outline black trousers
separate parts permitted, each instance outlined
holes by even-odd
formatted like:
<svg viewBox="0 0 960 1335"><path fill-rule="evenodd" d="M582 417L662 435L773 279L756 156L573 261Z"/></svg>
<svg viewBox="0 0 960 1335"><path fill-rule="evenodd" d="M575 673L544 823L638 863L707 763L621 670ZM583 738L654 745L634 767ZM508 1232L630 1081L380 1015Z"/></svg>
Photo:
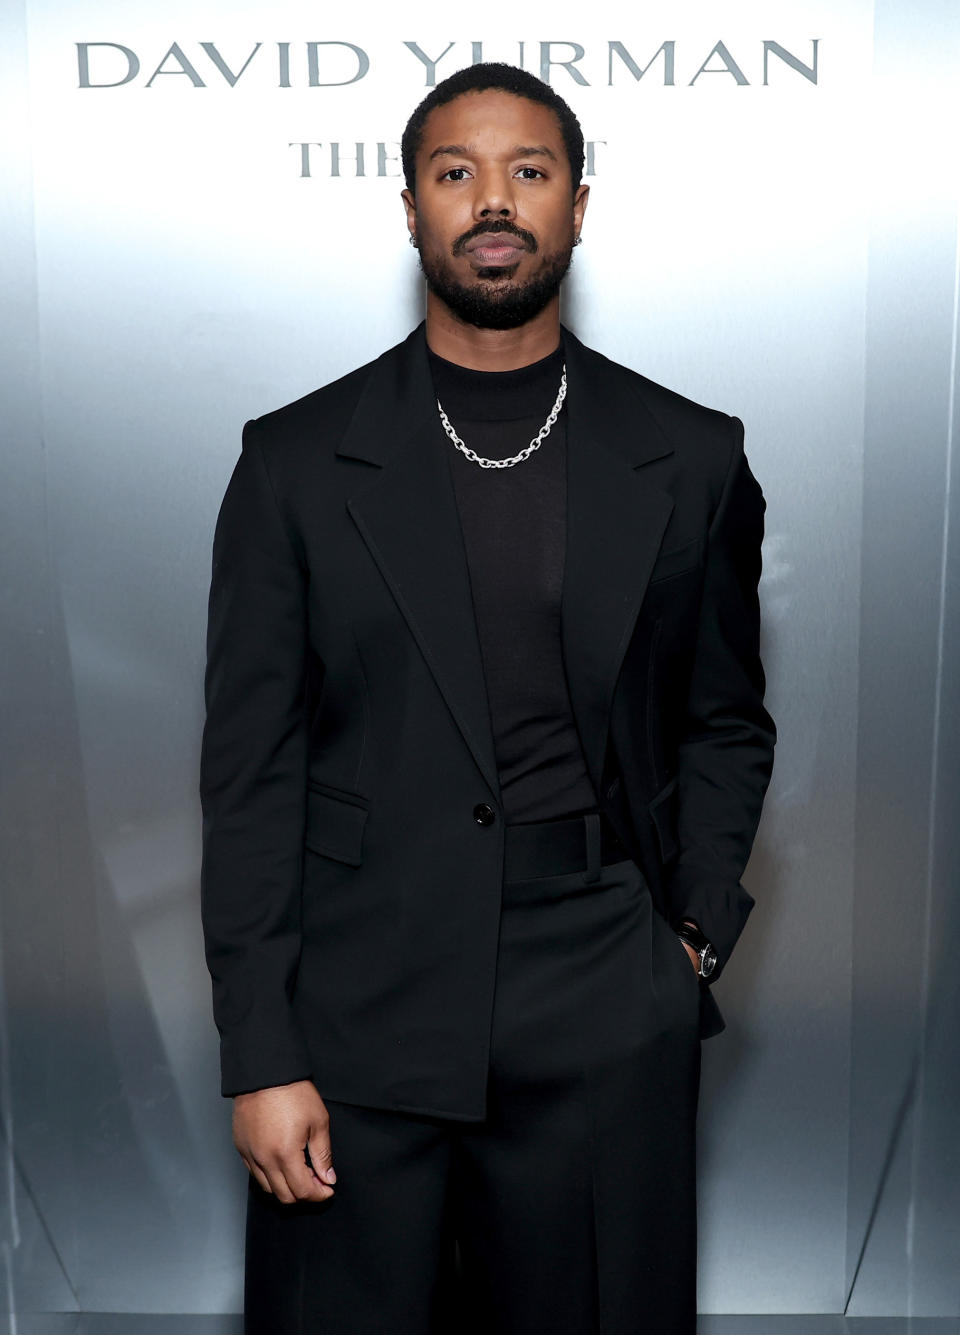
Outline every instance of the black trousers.
<svg viewBox="0 0 960 1335"><path fill-rule="evenodd" d="M245 1335L694 1335L696 1323L695 1123L700 1074L699 983L680 940L655 909L639 868L629 858L601 867L505 882L486 1118L473 1123L327 1101L337 1182L332 1199L283 1205L249 1178L246 1236Z"/></svg>

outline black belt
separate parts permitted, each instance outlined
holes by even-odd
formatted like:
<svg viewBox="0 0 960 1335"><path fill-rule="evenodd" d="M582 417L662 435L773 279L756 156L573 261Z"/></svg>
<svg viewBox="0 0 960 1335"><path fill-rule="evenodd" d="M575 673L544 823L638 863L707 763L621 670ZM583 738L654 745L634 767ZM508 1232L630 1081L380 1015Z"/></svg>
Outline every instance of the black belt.
<svg viewBox="0 0 960 1335"><path fill-rule="evenodd" d="M508 882L537 877L559 875L577 871L591 872L589 879L597 879L600 866L627 859L630 855L605 815L597 810L572 816L542 821L507 824L505 828L504 880Z"/></svg>

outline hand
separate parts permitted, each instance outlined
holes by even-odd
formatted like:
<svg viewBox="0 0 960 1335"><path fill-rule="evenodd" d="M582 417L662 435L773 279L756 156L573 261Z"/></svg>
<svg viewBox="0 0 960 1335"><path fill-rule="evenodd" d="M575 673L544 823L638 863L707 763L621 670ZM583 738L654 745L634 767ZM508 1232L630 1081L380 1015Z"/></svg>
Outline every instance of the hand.
<svg viewBox="0 0 960 1335"><path fill-rule="evenodd" d="M681 937L681 943L689 956L695 972L699 980L700 974L700 961L698 952L685 941ZM692 920L684 920L690 927L695 927L698 925Z"/></svg>
<svg viewBox="0 0 960 1335"><path fill-rule="evenodd" d="M695 972L699 979L700 973L700 961L698 952L686 942L681 939L681 943L690 958Z"/></svg>
<svg viewBox="0 0 960 1335"><path fill-rule="evenodd" d="M326 1184L336 1180L332 1165L328 1109L311 1080L301 1080L285 1085L266 1088L234 1096L233 1141L248 1169L260 1186L287 1205L299 1200L323 1201L333 1194L333 1187ZM305 1147L309 1155L309 1164L304 1153Z"/></svg>

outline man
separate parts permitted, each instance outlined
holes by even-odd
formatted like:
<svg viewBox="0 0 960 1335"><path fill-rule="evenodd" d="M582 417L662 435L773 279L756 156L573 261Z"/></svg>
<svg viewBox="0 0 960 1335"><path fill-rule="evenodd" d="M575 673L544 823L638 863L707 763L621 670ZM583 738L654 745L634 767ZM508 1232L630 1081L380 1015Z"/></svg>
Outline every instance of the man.
<svg viewBox="0 0 960 1335"><path fill-rule="evenodd" d="M203 923L222 1053L222 1093L234 1099L234 1141L248 1169L246 1332L546 1335L693 1335L696 1305L695 1123L701 1039L724 1027L711 993L754 902L740 884L771 770L775 728L763 705L757 590L765 502L743 456L741 422L693 403L584 347L559 321L559 292L587 207L581 130L569 107L540 80L506 65L478 64L436 86L412 116L403 138L406 220L428 285L426 323L371 364L248 425L214 535L201 784L204 818Z"/></svg>

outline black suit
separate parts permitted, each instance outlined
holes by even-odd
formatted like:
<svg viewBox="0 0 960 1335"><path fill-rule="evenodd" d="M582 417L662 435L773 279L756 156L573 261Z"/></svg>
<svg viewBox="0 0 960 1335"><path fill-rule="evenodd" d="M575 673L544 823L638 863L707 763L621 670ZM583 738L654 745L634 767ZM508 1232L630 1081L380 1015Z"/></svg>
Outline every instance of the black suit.
<svg viewBox="0 0 960 1335"><path fill-rule="evenodd" d="M311 1077L324 1098L466 1120L483 1118L500 911L503 846L496 767L464 548L420 326L376 361L248 426L216 528L208 628L207 713L201 756L203 923L222 1053L224 1095ZM597 798L643 873L664 918L694 917L719 951L719 977L754 902L740 884L771 771L775 729L763 705L757 589L765 502L744 458L740 420L698 405L589 350L567 330L568 503L561 639L571 700ZM701 987L701 1036L724 1027L709 987ZM496 814L489 824L476 819L484 804Z"/></svg>
<svg viewBox="0 0 960 1335"><path fill-rule="evenodd" d="M248 1179L246 1334L537 1335L693 1335L696 1319L696 1117L701 1037L723 1028L710 988L698 982L669 923L696 918L726 963L753 901L740 885L771 769L775 727L764 708L757 592L765 502L743 456L741 422L699 406L588 350L566 330L566 524L560 626L565 681L596 804L621 838L598 869L597 815L586 818L587 870L555 874L540 862L517 875L516 845L538 826L505 826L492 724L457 499L420 326L397 348L324 389L248 424L214 537L201 786L204 815L203 917L226 1095L311 1077L328 1107L338 1188L327 1202L283 1204ZM453 1276L454 1239L459 1244L463 1273Z"/></svg>

